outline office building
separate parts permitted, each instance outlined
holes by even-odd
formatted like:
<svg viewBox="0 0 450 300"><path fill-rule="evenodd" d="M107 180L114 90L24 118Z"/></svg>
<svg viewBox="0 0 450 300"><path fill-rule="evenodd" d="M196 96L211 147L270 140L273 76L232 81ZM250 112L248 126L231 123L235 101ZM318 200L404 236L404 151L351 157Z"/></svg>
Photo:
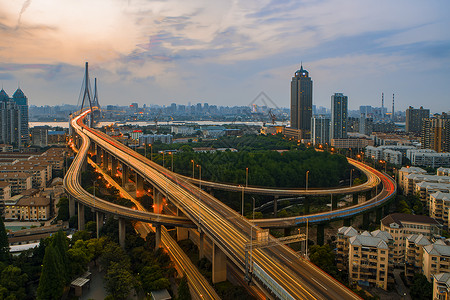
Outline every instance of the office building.
<svg viewBox="0 0 450 300"><path fill-rule="evenodd" d="M313 116L311 120L311 137L313 145L330 143L330 119L327 117L323 115L318 115L320 116Z"/></svg>
<svg viewBox="0 0 450 300"><path fill-rule="evenodd" d="M313 83L309 75L308 71L304 70L301 65L301 68L295 72L295 76L292 77L291 86L291 126L293 129L297 129L301 130L301 138L306 139L310 138L311 129L312 107Z"/></svg>
<svg viewBox="0 0 450 300"><path fill-rule="evenodd" d="M14 147L21 148L29 142L28 123L28 102L27 98L20 88L16 90L11 99L3 89L0 92L0 143L13 145Z"/></svg>
<svg viewBox="0 0 450 300"><path fill-rule="evenodd" d="M425 118L429 118L430 114L430 110L428 109L424 109L422 106L418 109L416 109L411 106L409 106L409 107L406 111L406 124L405 131L419 134L421 132L422 124L422 120Z"/></svg>
<svg viewBox="0 0 450 300"><path fill-rule="evenodd" d="M28 144L30 137L29 138L28 109L28 99L20 88L18 88L13 95L12 100L17 104L19 111L20 116L19 119L19 126L18 131L19 129L20 145L22 146Z"/></svg>
<svg viewBox="0 0 450 300"><path fill-rule="evenodd" d="M440 114L442 115L436 114L432 117L428 118L423 118L422 120L421 141L423 149L432 149L438 152L450 152L450 116L445 113Z"/></svg>
<svg viewBox="0 0 450 300"><path fill-rule="evenodd" d="M330 136L334 139L338 139L347 138L347 128L348 106L348 97L343 95L342 93L336 93L331 96L331 131Z"/></svg>
<svg viewBox="0 0 450 300"><path fill-rule="evenodd" d="M367 135L370 136L373 130L373 118L367 117L369 116L365 114L361 114L360 118L359 127L359 133L361 134Z"/></svg>

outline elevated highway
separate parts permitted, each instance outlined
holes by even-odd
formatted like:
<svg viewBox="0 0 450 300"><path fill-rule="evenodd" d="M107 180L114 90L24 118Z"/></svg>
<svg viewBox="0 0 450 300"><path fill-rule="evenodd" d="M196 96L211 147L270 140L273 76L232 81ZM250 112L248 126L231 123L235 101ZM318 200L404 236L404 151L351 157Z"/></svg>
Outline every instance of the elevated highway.
<svg viewBox="0 0 450 300"><path fill-rule="evenodd" d="M346 194L359 193L369 191L376 187L381 182L380 177L365 165L358 162L358 161L348 158L348 162L353 166L365 174L368 180L363 184L350 187L340 187L324 189L317 188L299 189L286 189L249 186L245 187L241 185L222 183L213 182L180 175L177 175L187 181L197 185L201 184L203 186L221 190L237 192L243 192L250 194L268 195L277 196L298 196L302 195L305 196L309 195L314 196L331 195Z"/></svg>
<svg viewBox="0 0 450 300"><path fill-rule="evenodd" d="M123 165L131 168L141 177L148 182L181 210L185 216L193 222L202 234L206 235L213 243L213 282L223 280L223 271L214 266L225 256L245 273L245 246L251 241L255 241L256 233L262 230L210 195L177 174L173 173L143 157L110 137L83 124L83 119L89 110L71 120L71 126L80 137L80 152L78 156L83 158L75 162L82 165L85 160L90 141L107 153L120 161ZM252 250L253 266L268 277L281 293L283 299L358 299L360 298L337 281L284 245L279 245L269 248ZM125 207L116 207L112 213L128 218L141 220L142 216L133 216ZM87 205L93 207L93 198L78 200ZM82 187L69 185L65 182L67 188L73 193ZM158 222L162 223L161 219L153 218L143 222ZM270 235L267 239L274 240Z"/></svg>

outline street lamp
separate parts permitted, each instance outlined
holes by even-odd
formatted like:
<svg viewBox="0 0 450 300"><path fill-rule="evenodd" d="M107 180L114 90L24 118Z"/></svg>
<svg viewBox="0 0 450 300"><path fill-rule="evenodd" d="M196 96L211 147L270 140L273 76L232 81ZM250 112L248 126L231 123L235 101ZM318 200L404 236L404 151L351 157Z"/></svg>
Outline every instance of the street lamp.
<svg viewBox="0 0 450 300"><path fill-rule="evenodd" d="M192 166L192 177L194 180L194 175L195 171L194 166L195 168L194 160L191 160Z"/></svg>
<svg viewBox="0 0 450 300"><path fill-rule="evenodd" d="M308 176L310 171L308 170L307 169L306 176L306 190L308 190Z"/></svg>
<svg viewBox="0 0 450 300"><path fill-rule="evenodd" d="M163 167L165 167L165 151L163 151Z"/></svg>

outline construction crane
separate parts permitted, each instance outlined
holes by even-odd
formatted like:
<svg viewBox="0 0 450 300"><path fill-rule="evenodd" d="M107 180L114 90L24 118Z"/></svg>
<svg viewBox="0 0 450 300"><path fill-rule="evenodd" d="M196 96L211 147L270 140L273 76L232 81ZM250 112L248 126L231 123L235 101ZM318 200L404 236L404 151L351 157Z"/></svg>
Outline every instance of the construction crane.
<svg viewBox="0 0 450 300"><path fill-rule="evenodd" d="M270 109L268 113L271 119L272 125L275 125L276 117L276 116L272 111L272 109Z"/></svg>

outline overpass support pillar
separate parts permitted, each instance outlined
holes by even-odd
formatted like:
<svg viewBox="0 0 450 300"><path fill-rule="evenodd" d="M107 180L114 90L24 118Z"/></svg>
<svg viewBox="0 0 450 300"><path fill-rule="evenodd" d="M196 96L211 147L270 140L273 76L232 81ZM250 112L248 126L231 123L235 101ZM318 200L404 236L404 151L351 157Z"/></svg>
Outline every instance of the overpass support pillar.
<svg viewBox="0 0 450 300"><path fill-rule="evenodd" d="M364 213L363 214L363 223L362 225L363 229L367 229L369 225L370 221L370 212L366 212Z"/></svg>
<svg viewBox="0 0 450 300"><path fill-rule="evenodd" d="M80 203L78 203L78 230L84 230L85 228L85 216L84 205Z"/></svg>
<svg viewBox="0 0 450 300"><path fill-rule="evenodd" d="M96 214L96 235L98 239L99 237L100 231L103 226L104 218L104 214L100 212L97 211Z"/></svg>
<svg viewBox="0 0 450 300"><path fill-rule="evenodd" d="M163 196L161 192L156 188L154 186L153 191L153 212L158 214L162 213L162 207L163 205L162 200Z"/></svg>
<svg viewBox="0 0 450 300"><path fill-rule="evenodd" d="M358 203L359 194L358 193L354 193L353 195L352 193L352 204L354 205L358 204Z"/></svg>
<svg viewBox="0 0 450 300"><path fill-rule="evenodd" d="M274 216L277 217L277 212L278 208L277 207L279 196L275 196L274 199Z"/></svg>
<svg viewBox="0 0 450 300"><path fill-rule="evenodd" d="M69 196L68 199L69 197L69 217L73 217L75 214L75 201L73 197Z"/></svg>
<svg viewBox="0 0 450 300"><path fill-rule="evenodd" d="M112 171L111 174L113 178L115 178L117 173L118 165L118 159L113 156L111 158Z"/></svg>
<svg viewBox="0 0 450 300"><path fill-rule="evenodd" d="M352 219L351 217L349 218L344 219L343 223L345 223L342 225L349 227L347 226L351 226L352 224Z"/></svg>
<svg viewBox="0 0 450 300"><path fill-rule="evenodd" d="M119 228L119 244L123 249L125 246L125 239L126 231L125 220L123 218L119 218L118 222Z"/></svg>
<svg viewBox="0 0 450 300"><path fill-rule="evenodd" d="M160 249L161 243L161 226L162 225L159 224L155 225L155 251L157 251L159 247Z"/></svg>
<svg viewBox="0 0 450 300"><path fill-rule="evenodd" d="M102 157L102 166L103 170L107 171L108 169L108 154L107 152L103 150L102 153L103 154Z"/></svg>
<svg viewBox="0 0 450 300"><path fill-rule="evenodd" d="M125 187L126 183L128 183L129 176L129 172L130 172L129 168L126 164L122 163L122 187Z"/></svg>
<svg viewBox="0 0 450 300"><path fill-rule="evenodd" d="M376 210L376 218L375 222L378 224L379 224L383 215L383 207L378 207Z"/></svg>
<svg viewBox="0 0 450 300"><path fill-rule="evenodd" d="M324 231L325 225L323 224L318 224L317 227L317 241L316 239L317 245L323 245L324 243Z"/></svg>
<svg viewBox="0 0 450 300"><path fill-rule="evenodd" d="M213 243L212 268L212 282L215 283L226 281L227 277L227 258L225 254L216 244L217 243Z"/></svg>
<svg viewBox="0 0 450 300"><path fill-rule="evenodd" d="M96 164L99 166L101 166L103 151L99 145L96 145Z"/></svg>
<svg viewBox="0 0 450 300"><path fill-rule="evenodd" d="M304 214L309 214L310 212L310 200L308 196L305 196L304 201Z"/></svg>
<svg viewBox="0 0 450 300"><path fill-rule="evenodd" d="M198 246L199 250L199 259L201 259L205 257L204 252L204 238L205 240L204 233L200 231L199 232L199 242Z"/></svg>
<svg viewBox="0 0 450 300"><path fill-rule="evenodd" d="M186 228L181 227L177 227L177 241L185 240L188 239L188 229ZM182 216L184 215L178 207L177 210L177 216Z"/></svg>
<svg viewBox="0 0 450 300"><path fill-rule="evenodd" d="M135 184L136 182L136 197L140 197L144 195L144 178L138 174L136 172Z"/></svg>

